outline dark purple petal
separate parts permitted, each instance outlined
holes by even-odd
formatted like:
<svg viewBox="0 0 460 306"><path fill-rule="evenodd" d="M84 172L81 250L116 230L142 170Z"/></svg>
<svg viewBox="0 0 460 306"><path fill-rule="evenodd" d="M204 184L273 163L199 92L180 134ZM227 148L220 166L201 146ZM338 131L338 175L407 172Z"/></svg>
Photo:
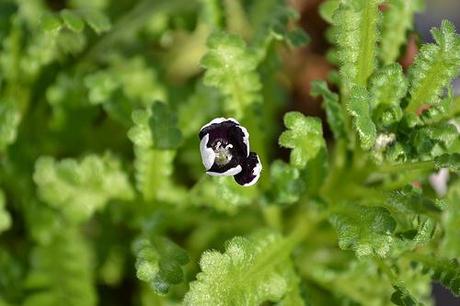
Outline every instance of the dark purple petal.
<svg viewBox="0 0 460 306"><path fill-rule="evenodd" d="M242 171L238 174L234 176L235 181L239 184L243 186L250 186L256 183L259 179L262 167L260 160L257 154L252 151L247 158L240 163L242 167Z"/></svg>

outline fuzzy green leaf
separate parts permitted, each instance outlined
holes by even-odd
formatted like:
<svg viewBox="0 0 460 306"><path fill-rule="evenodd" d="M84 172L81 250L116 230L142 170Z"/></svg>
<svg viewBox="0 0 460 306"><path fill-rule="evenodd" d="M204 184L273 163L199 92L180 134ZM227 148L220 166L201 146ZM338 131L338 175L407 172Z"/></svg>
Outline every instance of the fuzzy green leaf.
<svg viewBox="0 0 460 306"><path fill-rule="evenodd" d="M34 180L38 187L38 192L40 199L55 208L60 210L68 220L75 221L84 221L91 217L95 211L104 208L108 201L113 199L126 200L131 200L134 195L126 175L121 169L119 161L109 154L102 157L94 155L89 155L81 160L80 162L73 159L65 159L58 162L51 157L41 157L36 161L34 176Z"/></svg>
<svg viewBox="0 0 460 306"><path fill-rule="evenodd" d="M63 305L86 306L97 305L97 300L92 271L91 254L86 243L75 228L66 228L56 233L56 237L48 244L35 247L32 253L30 264L30 271L25 281L25 287L30 293L23 303L24 306L59 306Z"/></svg>
<svg viewBox="0 0 460 306"><path fill-rule="evenodd" d="M365 88L361 87L354 87L351 94L350 98L348 102L347 109L353 118L354 127L358 134L361 142L361 147L366 150L371 149L374 144L376 140L377 133L375 124L372 120L370 112L370 103L371 99L370 95Z"/></svg>
<svg viewBox="0 0 460 306"><path fill-rule="evenodd" d="M73 11L67 9L63 9L60 13L64 23L69 29L75 32L79 32L83 31L85 24L83 20L79 14Z"/></svg>
<svg viewBox="0 0 460 306"><path fill-rule="evenodd" d="M415 257L414 261L418 263L422 264L425 273L429 274L433 280L437 281L447 288L456 296L460 296L460 265L457 259L448 260L444 258L440 258L436 256L428 256L420 255Z"/></svg>
<svg viewBox="0 0 460 306"><path fill-rule="evenodd" d="M146 110L137 110L132 113L132 118L134 125L128 132L128 136L134 144L135 161L134 161L136 184L137 189L140 191L146 201L151 201L156 199L171 202L177 202L181 199L182 191L174 185L171 179L173 168L173 162L176 154L174 150L158 150L153 147L153 140L152 131L149 124L152 117L151 109Z"/></svg>
<svg viewBox="0 0 460 306"><path fill-rule="evenodd" d="M410 93L410 98L406 111L412 113L416 112L424 105L435 105L440 103L443 91L455 77L459 74L460 68L460 37L455 31L454 25L451 22L443 20L440 28L433 28L432 34L437 44L426 44L422 46L416 58L415 62L409 71Z"/></svg>
<svg viewBox="0 0 460 306"><path fill-rule="evenodd" d="M7 210L6 209L5 205L6 205L5 201L5 197L3 192L4 191L0 190L0 233L10 228L12 222L11 217Z"/></svg>
<svg viewBox="0 0 460 306"><path fill-rule="evenodd" d="M338 48L338 58L340 65L340 70L345 87L349 91L355 85L366 86L368 78L372 75L376 64L376 46L379 39L379 32L377 28L380 17L378 6L382 1L380 0L351 0L349 1L343 1L335 12L333 18L334 24L335 42Z"/></svg>
<svg viewBox="0 0 460 306"><path fill-rule="evenodd" d="M141 280L149 283L152 289L158 294L162 295L167 293L172 285L181 283L184 279L182 268L189 260L187 253L184 250L168 239L161 237L153 239L153 243L148 239L142 238L134 242L133 249L136 256L136 275Z"/></svg>
<svg viewBox="0 0 460 306"><path fill-rule="evenodd" d="M91 9L93 10L83 10L82 15L85 20L90 27L98 34L100 34L109 31L111 27L111 25L110 21L106 15L105 15L101 12L97 10Z"/></svg>
<svg viewBox="0 0 460 306"><path fill-rule="evenodd" d="M407 90L407 82L404 76L401 66L398 64L391 64L393 65L386 66L377 71L370 80L370 86L369 90L371 94L371 108L373 111L373 116L375 122L380 125L387 126L402 119L403 112L400 106L401 100L406 94Z"/></svg>
<svg viewBox="0 0 460 306"><path fill-rule="evenodd" d="M223 94L226 100L225 101L224 107L228 113L237 117L242 117L248 106L257 101L260 101L260 95L261 83L256 69L258 64L257 56L250 51L243 40L239 36L223 33L215 33L210 36L207 43L209 50L202 60L202 65L206 70L204 80L205 85L217 87Z"/></svg>
<svg viewBox="0 0 460 306"><path fill-rule="evenodd" d="M305 188L304 184L300 178L299 170L296 168L279 160L275 160L272 164L270 168L270 177L272 184L268 194L269 202L277 204L291 204L297 202L299 199L301 194Z"/></svg>
<svg viewBox="0 0 460 306"><path fill-rule="evenodd" d="M447 195L448 209L445 210L444 215L442 220L444 232L444 235L442 243L442 251L444 256L451 258L458 257L460 253L460 245L458 242L458 237L460 237L460 205L457 204L460 203L460 181L456 180L453 184L450 185Z"/></svg>
<svg viewBox="0 0 460 306"><path fill-rule="evenodd" d="M409 292L406 288L399 285L394 286L395 290L391 297L391 301L396 305L401 306L421 306L422 304L417 301Z"/></svg>
<svg viewBox="0 0 460 306"><path fill-rule="evenodd" d="M178 147L181 143L182 139L182 135L181 131L177 127L177 117L175 113L164 103L159 102L155 102L152 107L152 115L149 121L149 125L153 139L153 144L154 148L162 150L173 149Z"/></svg>
<svg viewBox="0 0 460 306"><path fill-rule="evenodd" d="M11 144L16 140L17 134L17 128L20 122L20 115L19 111L16 106L12 103L5 101L0 101L0 152L4 150L7 146Z"/></svg>
<svg viewBox="0 0 460 306"><path fill-rule="evenodd" d="M290 163L296 167L301 168L306 166L307 162L315 157L319 153L320 149L325 147L325 142L322 133L321 121L317 118L307 117L298 112L287 112L284 117L284 123L288 130L282 133L279 139L279 144L284 147L292 149L290 156Z"/></svg>
<svg viewBox="0 0 460 306"><path fill-rule="evenodd" d="M220 253L216 251L208 251L203 254L199 264L202 270L197 276L197 280L190 284L190 291L185 295L184 305L201 305L205 306L222 305L259 305L265 302L282 302L284 296L288 297L292 291L297 291L298 279L293 269L289 256L292 246L290 240L282 237L278 234L267 232L261 232L249 238L236 237L227 243L225 253Z"/></svg>
<svg viewBox="0 0 460 306"><path fill-rule="evenodd" d="M420 12L423 7L423 0L390 0L385 3L386 7L383 14L382 28L379 57L384 64L390 64L396 61L400 54L401 47L405 44L407 37L407 32L413 28L414 14Z"/></svg>
<svg viewBox="0 0 460 306"><path fill-rule="evenodd" d="M451 170L451 171L458 172L460 171L460 153L454 153L452 154L444 154L435 158L435 164L436 168L440 169L441 168L447 168Z"/></svg>
<svg viewBox="0 0 460 306"><path fill-rule="evenodd" d="M345 123L343 116L343 110L339 102L339 96L335 93L331 92L327 85L325 81L313 81L311 84L312 89L311 92L312 96L316 97L321 95L323 99L323 107L325 108L327 117L327 121L336 139L344 138L346 134Z"/></svg>
<svg viewBox="0 0 460 306"><path fill-rule="evenodd" d="M396 226L396 222L386 209L379 207L367 207L354 204L342 204L339 210L329 219L336 229L338 236L340 249L349 250L353 250L358 257L371 255L383 258L387 256L390 252L394 243L394 239L392 236Z"/></svg>

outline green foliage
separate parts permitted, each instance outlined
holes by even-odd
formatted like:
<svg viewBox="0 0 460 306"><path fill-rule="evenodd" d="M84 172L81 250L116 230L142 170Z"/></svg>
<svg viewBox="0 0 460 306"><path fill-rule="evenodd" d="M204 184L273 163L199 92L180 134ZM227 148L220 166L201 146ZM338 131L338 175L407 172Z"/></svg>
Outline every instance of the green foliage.
<svg viewBox="0 0 460 306"><path fill-rule="evenodd" d="M403 112L400 105L401 99L405 97L407 90L407 82L403 74L401 66L397 64L391 64L393 65L386 66L378 70L370 80L370 91L373 95L370 100L372 104L374 122L375 122L380 126L385 127L401 120L403 116Z"/></svg>
<svg viewBox="0 0 460 306"><path fill-rule="evenodd" d="M427 44L423 46L417 56L414 65L409 69L410 97L406 111L409 112L415 112L424 105L436 105L440 103L442 91L459 73L460 65L460 37L455 31L454 25L448 21L443 21L440 28L432 30L432 34L436 44Z"/></svg>
<svg viewBox="0 0 460 306"><path fill-rule="evenodd" d="M379 37L378 24L381 17L377 6L383 1L379 0L372 0L368 1L360 0L353 0L351 1L343 1L335 12L332 19L335 27L334 34L334 40L338 46L338 52L337 56L341 66L340 72L345 86L349 92L354 85L365 86L369 77L371 76L375 68L376 62L376 48Z"/></svg>
<svg viewBox="0 0 460 306"><path fill-rule="evenodd" d="M382 27L381 32L381 46L379 54L380 60L385 64L391 64L399 58L401 47L405 44L408 31L413 29L413 20L414 14L421 11L423 7L423 1L419 0L411 0L407 1L403 0L390 0L385 3L386 7L383 13Z"/></svg>
<svg viewBox="0 0 460 306"><path fill-rule="evenodd" d="M156 293L161 294L166 294L171 286L172 285L177 284L183 281L184 277L181 267L187 263L189 259L185 251L175 244L166 238L160 237L154 239L152 243L149 239L141 238L135 241L133 246L133 250L136 256L136 265L137 277L141 280L149 283Z"/></svg>
<svg viewBox="0 0 460 306"><path fill-rule="evenodd" d="M247 47L245 42L239 36L223 33L215 33L210 36L207 43L209 50L202 60L202 65L206 70L204 78L204 85L218 87L226 99L225 106L227 112L237 117L241 117L252 103L260 101L260 93L261 85L259 76L256 72L258 61L256 55Z"/></svg>
<svg viewBox="0 0 460 306"><path fill-rule="evenodd" d="M390 253L394 240L392 236L396 226L396 222L385 208L371 207L367 207L350 204L343 204L337 212L331 216L331 221L338 233L339 245L342 249L355 251L357 256L375 255L379 257L385 257Z"/></svg>
<svg viewBox="0 0 460 306"><path fill-rule="evenodd" d="M279 144L284 147L292 149L290 157L290 161L293 166L300 168L305 167L308 161L314 158L325 145L324 139L322 136L322 128L321 123L317 118L307 117L298 112L290 112L285 114L284 119L284 124L289 130L282 133L279 139Z"/></svg>
<svg viewBox="0 0 460 306"><path fill-rule="evenodd" d="M347 106L347 110L353 118L354 126L360 138L361 144L362 149L370 149L374 144L376 140L376 128L374 122L372 121L370 107L369 102L371 98L369 94L364 87L354 87Z"/></svg>
<svg viewBox="0 0 460 306"><path fill-rule="evenodd" d="M197 275L197 280L190 284L190 290L185 297L184 305L258 305L264 302L283 302L284 298L292 299L289 292L296 291L298 281L289 258L293 242L275 233L265 232L260 232L249 238L236 237L229 241L224 254L214 251L204 252L200 261L201 272ZM300 297L297 297L297 301L301 303Z"/></svg>
<svg viewBox="0 0 460 306"><path fill-rule="evenodd" d="M11 217L5 207L6 203L5 202L5 198L4 194L0 189L0 233L4 231L9 229L11 225Z"/></svg>
<svg viewBox="0 0 460 306"><path fill-rule="evenodd" d="M153 139L153 144L154 148L159 149L172 149L177 148L180 144L182 136L181 131L176 127L177 119L175 113L170 110L164 103L159 102L155 102L152 107L152 115L149 121L151 132Z"/></svg>
<svg viewBox="0 0 460 306"><path fill-rule="evenodd" d="M312 86L312 90L311 94L315 97L321 95L323 99L323 106L325 109L328 123L333 132L336 139L345 138L345 121L343 117L343 112L342 108L339 103L339 97L336 93L331 92L324 81L313 81L311 85Z"/></svg>
<svg viewBox="0 0 460 306"><path fill-rule="evenodd" d="M67 159L57 162L52 157L40 157L36 163L34 176L34 180L38 186L38 192L40 199L49 205L61 211L69 220L82 221L86 220L91 217L95 211L103 209L107 202L112 199L129 200L133 199L133 192L125 174L120 168L120 163L112 155L106 155L102 158L95 155L89 155L79 162L73 159Z"/></svg>
<svg viewBox="0 0 460 306"><path fill-rule="evenodd" d="M432 31L435 43L421 45L413 65L403 69L397 62L413 29L414 14L424 6L421 0L327 0L322 3L319 14L332 25L325 34L333 47L328 54L316 43L313 58L309 47L292 54L292 49L309 41L301 26L311 13L308 5L302 15L283 0L197 0L106 0L84 1L0 0L0 305L204 305L432 305L431 281L439 281L456 294L460 293L459 173L460 167L459 98L451 82L460 68L460 39L448 20ZM206 175L200 156L198 132L202 126L217 117L236 118L249 132L250 150L259 154L263 168L259 181L252 187L240 187L232 177ZM305 69L322 72L325 66L318 56L331 60L328 83L320 79L311 83L311 95L322 99L324 121L293 109L317 114L319 108L291 101L310 84L303 84Z"/></svg>
<svg viewBox="0 0 460 306"><path fill-rule="evenodd" d="M65 304L79 306L89 306L98 304L95 290L93 286L94 279L93 279L91 263L91 255L89 250L76 229L71 227L60 231L49 244L37 246L32 251L30 260L31 264L31 269L25 280L24 285L30 293L25 300L23 305L32 306L55 306Z"/></svg>

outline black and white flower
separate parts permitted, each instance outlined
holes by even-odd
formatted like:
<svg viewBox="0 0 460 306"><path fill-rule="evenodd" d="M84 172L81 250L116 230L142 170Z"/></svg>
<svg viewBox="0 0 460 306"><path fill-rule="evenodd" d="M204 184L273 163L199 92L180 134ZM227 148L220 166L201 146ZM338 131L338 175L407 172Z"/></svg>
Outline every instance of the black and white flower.
<svg viewBox="0 0 460 306"><path fill-rule="evenodd" d="M200 143L200 150L203 164L206 169L206 173L213 176L234 176L235 181L242 186L250 186L256 183L259 179L262 167L259 157L256 153L250 152L249 135L246 129L240 125L238 121L232 118L217 118L202 127L199 133Z"/></svg>

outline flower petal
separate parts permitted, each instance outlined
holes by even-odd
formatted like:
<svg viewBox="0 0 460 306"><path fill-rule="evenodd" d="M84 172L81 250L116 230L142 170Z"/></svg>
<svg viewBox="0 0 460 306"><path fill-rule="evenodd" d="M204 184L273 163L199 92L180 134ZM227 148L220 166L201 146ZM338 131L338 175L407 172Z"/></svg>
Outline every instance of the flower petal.
<svg viewBox="0 0 460 306"><path fill-rule="evenodd" d="M235 181L239 184L243 186L250 186L255 184L258 180L260 176L262 169L262 165L259 158L257 154L252 151L247 158L241 163L242 167L242 171L238 174L234 176Z"/></svg>
<svg viewBox="0 0 460 306"><path fill-rule="evenodd" d="M209 139L209 134L207 134L201 139L200 144L200 151L203 164L206 170L210 169L214 163L216 155L213 149L207 146Z"/></svg>
<svg viewBox="0 0 460 306"><path fill-rule="evenodd" d="M209 175L214 176L232 176L236 175L242 171L242 169L241 165L237 165L234 167L229 169L224 172L219 172L209 171L205 172Z"/></svg>

